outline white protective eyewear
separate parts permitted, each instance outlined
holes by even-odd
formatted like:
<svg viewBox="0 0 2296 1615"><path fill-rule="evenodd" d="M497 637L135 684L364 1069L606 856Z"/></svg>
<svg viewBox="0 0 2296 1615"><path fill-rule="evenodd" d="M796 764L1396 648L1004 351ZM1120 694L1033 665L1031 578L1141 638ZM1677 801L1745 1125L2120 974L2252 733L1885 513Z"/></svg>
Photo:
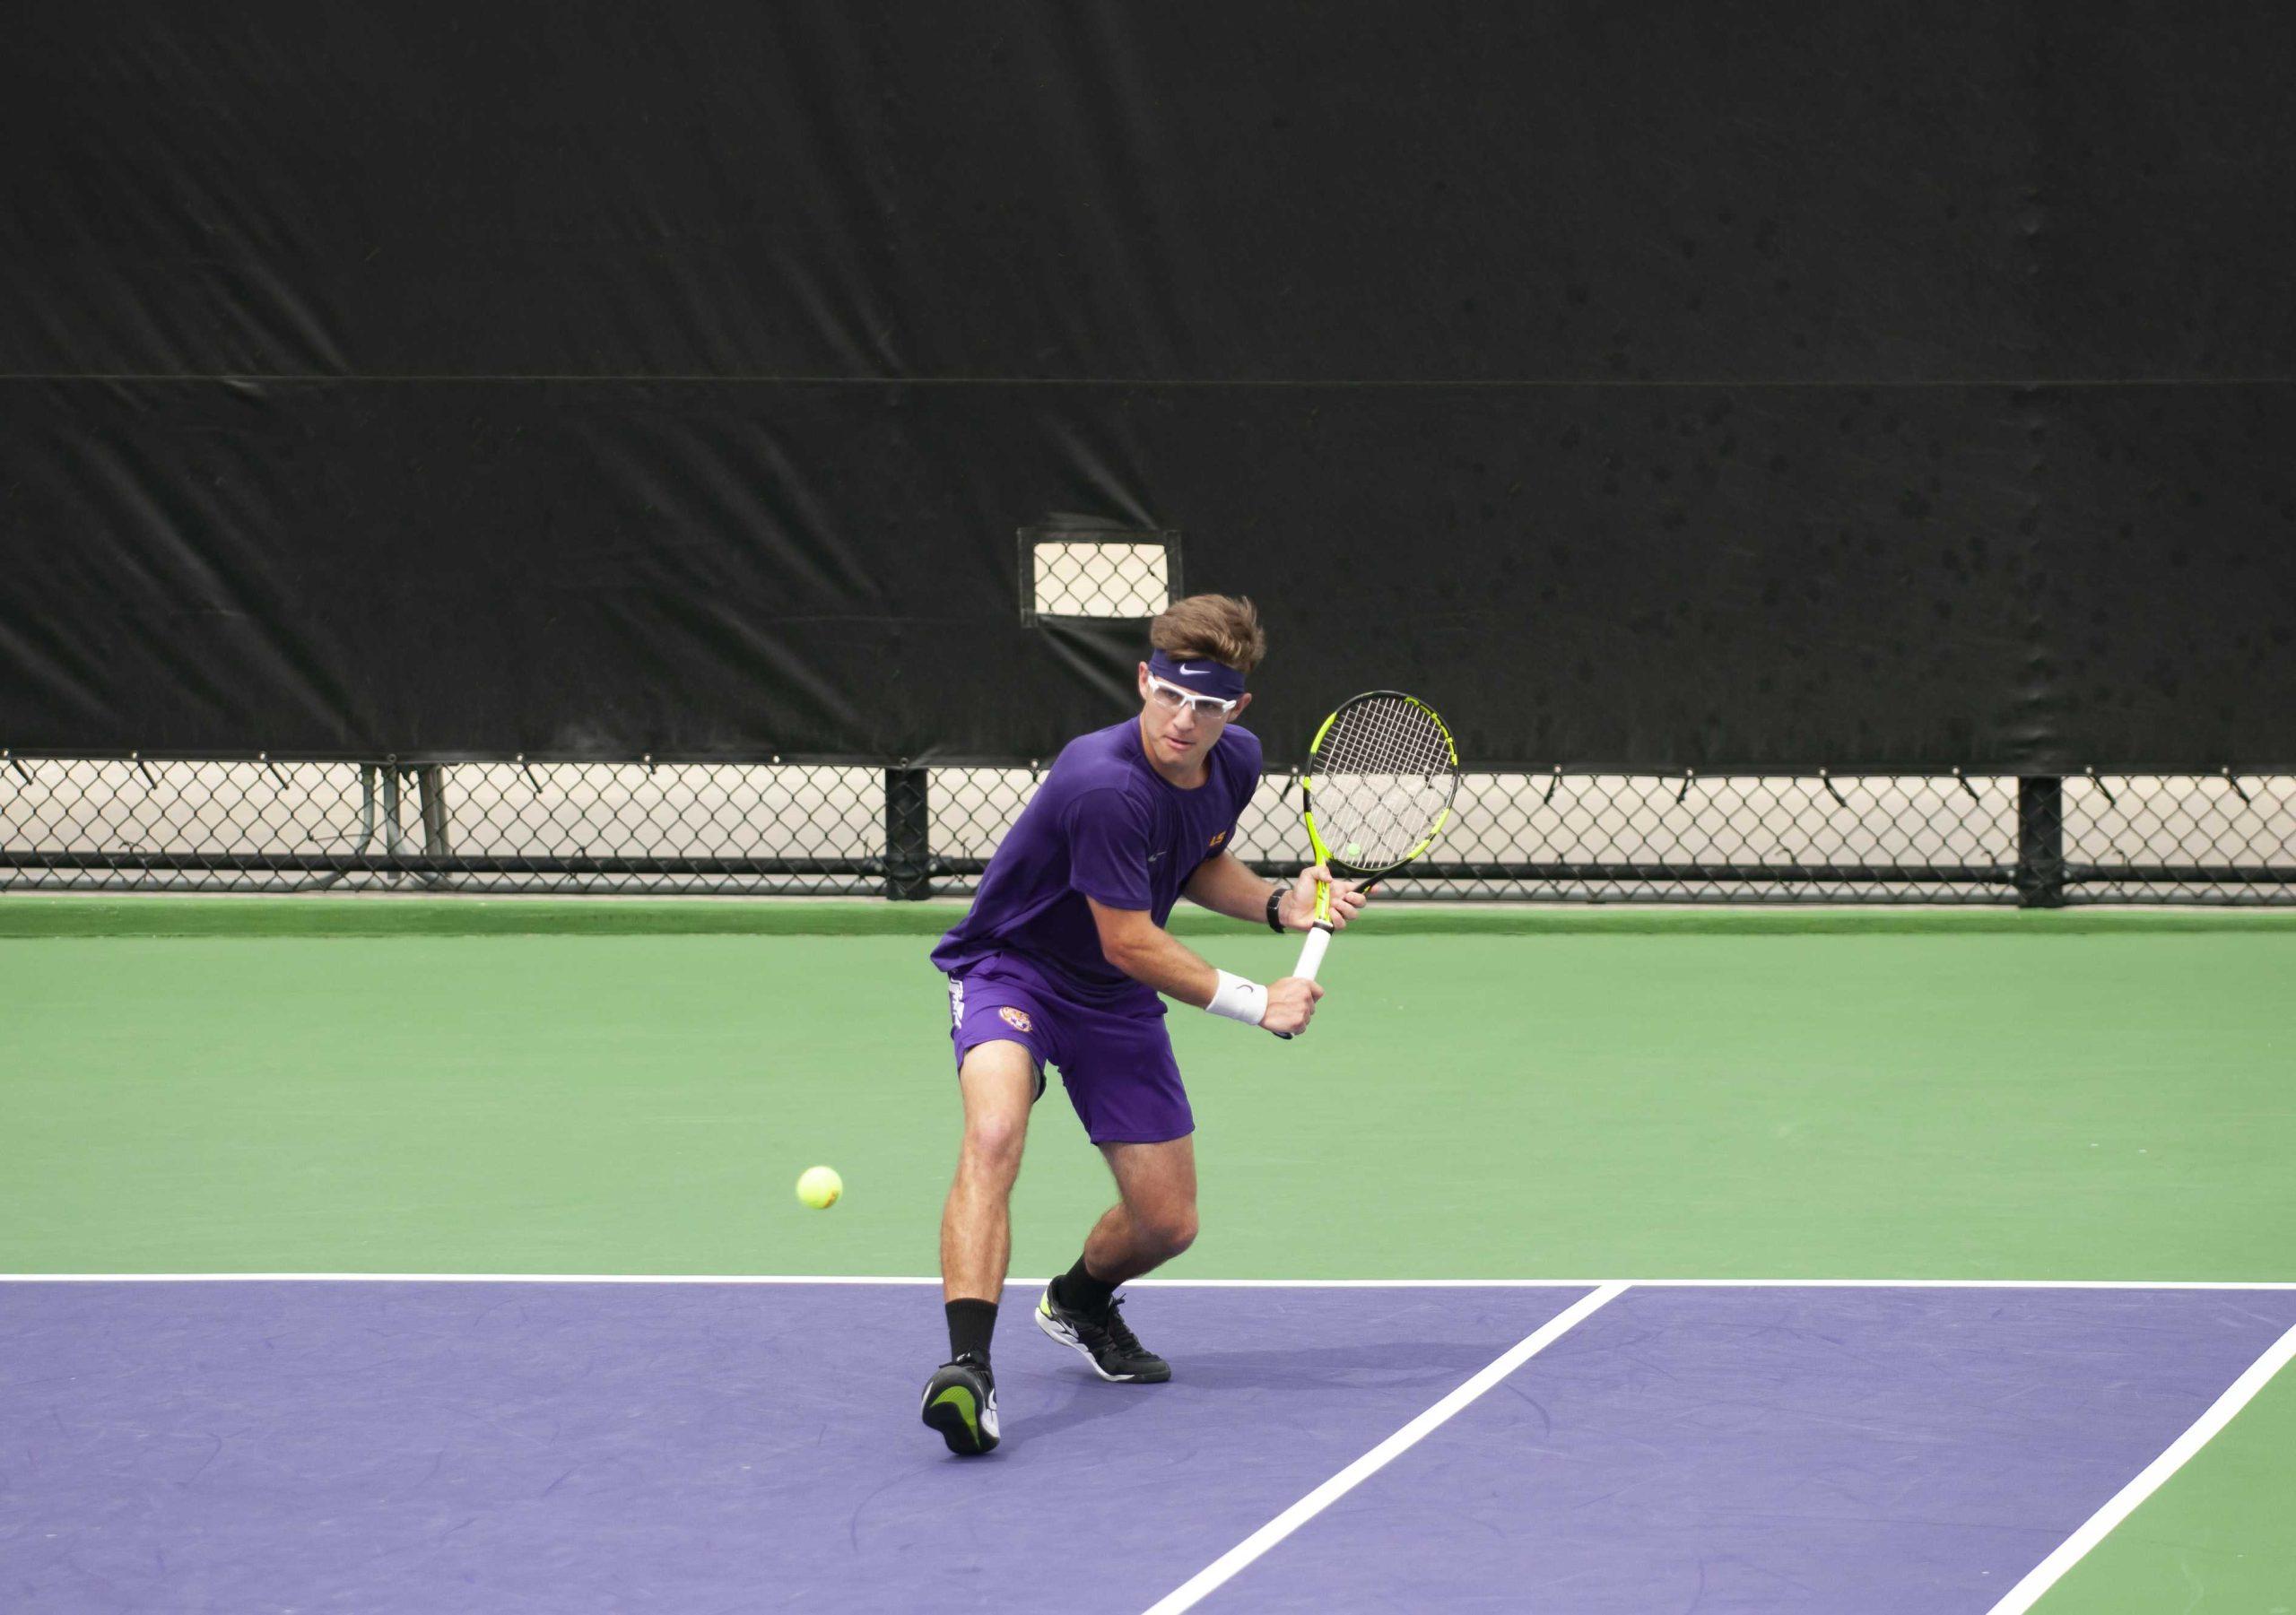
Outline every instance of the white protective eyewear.
<svg viewBox="0 0 2296 1615"><path fill-rule="evenodd" d="M1161 708L1176 712L1185 708L1199 717L1227 719L1240 703L1240 698L1228 699L1196 693L1152 673L1146 674L1152 698Z"/></svg>

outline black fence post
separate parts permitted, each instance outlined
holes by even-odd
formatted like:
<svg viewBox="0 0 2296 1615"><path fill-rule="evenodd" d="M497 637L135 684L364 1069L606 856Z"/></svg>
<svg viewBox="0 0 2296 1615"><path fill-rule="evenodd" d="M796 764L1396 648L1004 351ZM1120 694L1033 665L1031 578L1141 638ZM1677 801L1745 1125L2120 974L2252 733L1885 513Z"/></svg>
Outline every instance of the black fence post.
<svg viewBox="0 0 2296 1615"><path fill-rule="evenodd" d="M2021 907L2052 907L2064 906L2065 870L2062 778L2052 777L2020 777L2018 784L2018 852L2013 879Z"/></svg>
<svg viewBox="0 0 2296 1615"><path fill-rule="evenodd" d="M433 763L414 768L425 858L444 860L451 855L449 820L444 788L443 767ZM425 884L436 890L448 886L450 877L440 872L425 876Z"/></svg>
<svg viewBox="0 0 2296 1615"><path fill-rule="evenodd" d="M415 771L425 855L442 859L451 855L449 820L444 792L443 768L434 764L419 767Z"/></svg>
<svg viewBox="0 0 2296 1615"><path fill-rule="evenodd" d="M400 817L400 798L403 772L394 754L387 758L380 769L381 807L385 833L385 853L394 862L404 854L403 831Z"/></svg>
<svg viewBox="0 0 2296 1615"><path fill-rule="evenodd" d="M921 900L933 895L930 876L930 825L927 769L903 766L885 769L885 855L883 896L891 900Z"/></svg>

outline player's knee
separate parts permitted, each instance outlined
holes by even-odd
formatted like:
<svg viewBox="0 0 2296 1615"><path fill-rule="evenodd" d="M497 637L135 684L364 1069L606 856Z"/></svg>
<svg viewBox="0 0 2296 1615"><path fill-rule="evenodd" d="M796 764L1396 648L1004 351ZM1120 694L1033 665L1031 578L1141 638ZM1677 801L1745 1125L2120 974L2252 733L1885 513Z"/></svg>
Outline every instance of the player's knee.
<svg viewBox="0 0 2296 1615"><path fill-rule="evenodd" d="M1000 1168L1016 1166L1025 1141L1026 1116L991 1112L969 1118L964 1130L964 1150L967 1156L985 1166Z"/></svg>
<svg viewBox="0 0 2296 1615"><path fill-rule="evenodd" d="M1143 1231L1167 1261L1183 1253L1195 1242L1198 1230L1198 1218L1193 1206L1161 1211L1151 1220Z"/></svg>

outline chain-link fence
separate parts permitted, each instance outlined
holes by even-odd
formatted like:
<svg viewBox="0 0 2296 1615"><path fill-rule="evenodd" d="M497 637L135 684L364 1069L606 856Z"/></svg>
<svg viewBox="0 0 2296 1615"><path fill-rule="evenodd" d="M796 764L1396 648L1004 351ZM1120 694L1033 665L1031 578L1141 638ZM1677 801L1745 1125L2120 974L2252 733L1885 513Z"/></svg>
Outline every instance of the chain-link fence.
<svg viewBox="0 0 2296 1615"><path fill-rule="evenodd" d="M863 894L909 899L968 892L1030 797L1035 769L714 762L374 760L369 762L36 758L0 751L0 889ZM1396 898L1598 900L2056 903L2094 901L2296 903L2296 777L1669 777L1561 772L1468 774L1439 844L1387 890ZM1144 619L1183 593L1179 534L1073 525L1019 530L1022 618ZM1265 779L1231 847L1265 870L1290 870L1302 856L1295 777Z"/></svg>
<svg viewBox="0 0 2296 1615"><path fill-rule="evenodd" d="M1031 768L872 768L778 763L199 760L0 756L0 889L873 895L904 898L967 893L1031 794ZM1948 776L1674 777L1557 772L1469 774L1439 845L1387 891L1400 899L1984 903L2296 902L2296 777L2079 777L2059 780ZM1303 855L1295 777L1265 779L1233 842L1239 855L1270 871L1295 868Z"/></svg>

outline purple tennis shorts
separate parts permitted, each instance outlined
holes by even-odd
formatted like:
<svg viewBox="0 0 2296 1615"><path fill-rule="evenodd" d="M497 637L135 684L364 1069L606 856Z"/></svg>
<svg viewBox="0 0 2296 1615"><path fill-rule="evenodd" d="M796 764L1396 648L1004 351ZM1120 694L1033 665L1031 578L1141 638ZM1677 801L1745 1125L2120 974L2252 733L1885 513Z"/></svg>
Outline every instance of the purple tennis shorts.
<svg viewBox="0 0 2296 1615"><path fill-rule="evenodd" d="M970 1049L992 1040L1017 1041L1030 1049L1037 1069L1037 1097L1045 1090L1044 1066L1057 1066L1071 1102L1093 1143L1167 1142L1193 1133L1193 1116L1164 1022L1164 1005L1160 998L1152 1011L1115 1011L1083 1004L1058 994L1008 955L999 955L973 966L963 977L948 977L954 1053L959 1068Z"/></svg>

